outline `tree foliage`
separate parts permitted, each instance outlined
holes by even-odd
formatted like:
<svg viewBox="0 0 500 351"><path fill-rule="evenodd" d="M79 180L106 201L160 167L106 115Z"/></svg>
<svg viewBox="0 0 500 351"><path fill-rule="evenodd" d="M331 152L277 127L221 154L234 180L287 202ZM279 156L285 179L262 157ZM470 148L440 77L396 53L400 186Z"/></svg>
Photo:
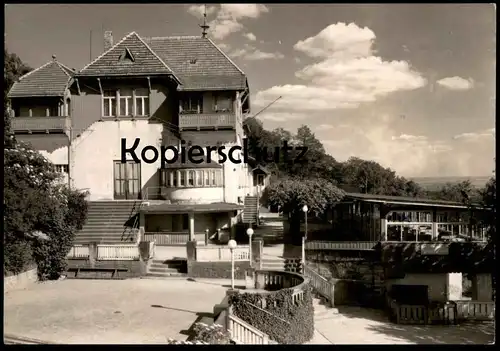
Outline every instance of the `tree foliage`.
<svg viewBox="0 0 500 351"><path fill-rule="evenodd" d="M6 108L4 108L4 120L6 124L4 132L4 271L8 274L18 274L36 262L40 279L56 279L64 271L66 255L73 243L75 231L83 226L87 212L86 194L70 189L66 186L61 184L59 175L55 170L54 165L30 146L18 141L8 129L10 117ZM4 101L6 101L8 91L17 78L31 70L14 54L9 54L5 49L4 84Z"/></svg>
<svg viewBox="0 0 500 351"><path fill-rule="evenodd" d="M15 81L25 74L29 73L32 69L21 60L17 55L13 53L9 53L5 47L4 49L4 106L7 106L8 102L8 93ZM10 119L8 113L4 112L4 134L10 132Z"/></svg>

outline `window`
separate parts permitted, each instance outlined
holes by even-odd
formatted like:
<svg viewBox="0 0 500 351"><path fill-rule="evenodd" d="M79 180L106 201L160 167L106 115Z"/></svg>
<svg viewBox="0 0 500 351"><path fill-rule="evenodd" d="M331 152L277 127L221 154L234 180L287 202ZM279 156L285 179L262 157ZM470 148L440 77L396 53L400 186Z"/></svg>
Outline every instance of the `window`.
<svg viewBox="0 0 500 351"><path fill-rule="evenodd" d="M214 95L214 104L213 108L215 112L228 112L232 111L232 100L231 96L227 95L219 94L221 95Z"/></svg>
<svg viewBox="0 0 500 351"><path fill-rule="evenodd" d="M111 117L116 116L116 95L115 91L106 91L104 92L103 101L103 116L106 117Z"/></svg>
<svg viewBox="0 0 500 351"><path fill-rule="evenodd" d="M208 186L210 185L210 178L209 178L210 176L209 171L205 171L204 173L205 179L205 185Z"/></svg>
<svg viewBox="0 0 500 351"><path fill-rule="evenodd" d="M172 187L173 185L173 187L177 187L178 182L177 179L177 171L173 171L172 173L173 177Z"/></svg>
<svg viewBox="0 0 500 351"><path fill-rule="evenodd" d="M223 169L199 170L190 169L188 170L183 169L179 170L161 169L162 174L161 179L161 186L170 187L216 187L223 186Z"/></svg>
<svg viewBox="0 0 500 351"><path fill-rule="evenodd" d="M186 95L182 98L181 105L181 113L190 114L194 114L203 113L203 100L201 95L197 94L189 94L191 95Z"/></svg>
<svg viewBox="0 0 500 351"><path fill-rule="evenodd" d="M183 214L182 216L183 230L189 230L189 218L188 214Z"/></svg>
<svg viewBox="0 0 500 351"><path fill-rule="evenodd" d="M194 186L195 171L189 171L188 174L188 185L190 186Z"/></svg>
<svg viewBox="0 0 500 351"><path fill-rule="evenodd" d="M138 116L148 116L149 114L149 94L147 90L148 89L136 89L135 94L135 115Z"/></svg>
<svg viewBox="0 0 500 351"><path fill-rule="evenodd" d="M132 115L133 93L132 89L120 89L119 94L119 105L120 107L119 116L128 116Z"/></svg>
<svg viewBox="0 0 500 351"><path fill-rule="evenodd" d="M148 116L150 112L149 109L149 93L147 89L142 89L122 88L117 91L109 90L105 91L102 100L102 113L104 117L113 117L118 116L122 117L135 116Z"/></svg>
<svg viewBox="0 0 500 351"><path fill-rule="evenodd" d="M198 171L197 174L197 186L203 186L204 172L202 171Z"/></svg>
<svg viewBox="0 0 500 351"><path fill-rule="evenodd" d="M185 172L181 170L180 173L180 179L179 186L185 186L186 184L186 176Z"/></svg>
<svg viewBox="0 0 500 351"><path fill-rule="evenodd" d="M215 186L217 185L216 173L214 169L212 172L211 170L211 173L212 185Z"/></svg>
<svg viewBox="0 0 500 351"><path fill-rule="evenodd" d="M62 165L58 164L59 165L55 165L55 168L56 172L61 173L69 173L69 166L65 164Z"/></svg>

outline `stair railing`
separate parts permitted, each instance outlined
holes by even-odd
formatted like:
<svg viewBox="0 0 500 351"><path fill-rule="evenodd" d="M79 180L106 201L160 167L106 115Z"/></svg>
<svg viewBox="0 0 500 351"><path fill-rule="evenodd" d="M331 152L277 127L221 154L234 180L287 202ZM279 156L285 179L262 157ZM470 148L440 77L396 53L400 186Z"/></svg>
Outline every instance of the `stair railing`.
<svg viewBox="0 0 500 351"><path fill-rule="evenodd" d="M133 206L129 215L129 219L135 216L134 223L133 221L131 232L132 230L132 235L137 226L139 221L139 216L136 215L137 208L137 203L141 204L141 201L134 201ZM131 227L125 226L121 237L121 241L128 241L130 238L130 232L127 236L127 230ZM136 241L140 240L140 235L138 235Z"/></svg>

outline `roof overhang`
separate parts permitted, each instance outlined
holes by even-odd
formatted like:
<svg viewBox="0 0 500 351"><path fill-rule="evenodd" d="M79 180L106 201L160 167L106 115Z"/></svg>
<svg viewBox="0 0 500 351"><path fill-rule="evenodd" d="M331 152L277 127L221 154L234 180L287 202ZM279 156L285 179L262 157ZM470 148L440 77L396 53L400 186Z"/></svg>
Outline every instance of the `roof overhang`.
<svg viewBox="0 0 500 351"><path fill-rule="evenodd" d="M157 204L151 203L147 206L142 206L140 211L146 214L166 214L189 213L214 213L229 212L233 211L242 210L245 206L231 203L223 203L201 204L175 204L161 203Z"/></svg>
<svg viewBox="0 0 500 351"><path fill-rule="evenodd" d="M252 169L252 173L253 172L257 170L259 170L268 175L269 175L272 173L264 167L260 165L258 165L258 166Z"/></svg>

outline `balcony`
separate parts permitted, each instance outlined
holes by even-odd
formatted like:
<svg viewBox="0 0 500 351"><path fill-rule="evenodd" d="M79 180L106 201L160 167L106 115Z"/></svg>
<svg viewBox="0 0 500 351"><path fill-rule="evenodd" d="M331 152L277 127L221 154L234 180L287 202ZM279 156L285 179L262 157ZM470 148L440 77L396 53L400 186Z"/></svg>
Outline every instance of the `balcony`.
<svg viewBox="0 0 500 351"><path fill-rule="evenodd" d="M232 129L236 128L236 115L231 112L227 113L222 113L200 114L179 114L179 128L182 132L182 130L189 130L212 129Z"/></svg>
<svg viewBox="0 0 500 351"><path fill-rule="evenodd" d="M16 133L42 133L40 132L49 133L63 133L70 128L70 121L69 117L65 116L49 116L45 117L16 117L12 118L11 122L12 130Z"/></svg>

